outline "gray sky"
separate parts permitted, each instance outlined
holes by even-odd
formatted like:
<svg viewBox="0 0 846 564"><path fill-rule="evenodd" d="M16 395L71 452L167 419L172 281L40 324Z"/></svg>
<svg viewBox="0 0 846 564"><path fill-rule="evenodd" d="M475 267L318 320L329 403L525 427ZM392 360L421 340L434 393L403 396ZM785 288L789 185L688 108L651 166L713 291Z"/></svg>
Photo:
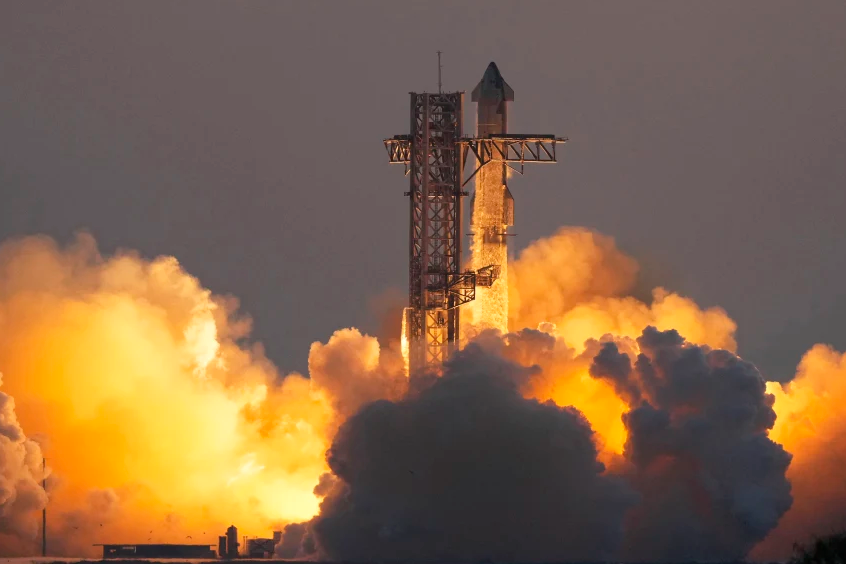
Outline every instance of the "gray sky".
<svg viewBox="0 0 846 564"><path fill-rule="evenodd" d="M803 351L817 341L846 349L845 230L841 224L846 204L846 2L792 2L477 2L69 1L2 0L0 16L0 238L42 232L66 242L80 227L90 229L106 253L127 246L148 255L173 254L212 291L237 295L255 320L255 334L282 370L305 368L308 345L344 325L376 330L372 302L387 291L404 292L407 284L407 183L400 170L387 165L381 138L408 131L408 91L437 89L435 49L444 51L444 88L470 91L493 59L517 94L509 125L516 132L554 133L571 137L558 167L536 167L512 184L517 214L517 249L563 225L585 225L609 234L644 264L646 280L689 295L705 306L722 305L739 324L740 353L777 379L790 376Z"/></svg>

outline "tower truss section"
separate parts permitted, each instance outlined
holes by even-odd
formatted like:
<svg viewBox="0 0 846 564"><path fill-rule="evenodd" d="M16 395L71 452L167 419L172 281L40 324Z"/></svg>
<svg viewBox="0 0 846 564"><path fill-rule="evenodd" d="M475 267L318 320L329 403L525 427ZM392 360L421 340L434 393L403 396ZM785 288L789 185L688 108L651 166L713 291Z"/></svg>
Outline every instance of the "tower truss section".
<svg viewBox="0 0 846 564"><path fill-rule="evenodd" d="M459 305L473 299L475 288L475 274L460 272L461 250L462 191L463 161L461 149L463 92L430 94L411 93L410 116L411 133L406 144L407 168L410 177L409 306L406 329L409 346L409 366L411 374L423 367L442 364L457 345L459 333Z"/></svg>

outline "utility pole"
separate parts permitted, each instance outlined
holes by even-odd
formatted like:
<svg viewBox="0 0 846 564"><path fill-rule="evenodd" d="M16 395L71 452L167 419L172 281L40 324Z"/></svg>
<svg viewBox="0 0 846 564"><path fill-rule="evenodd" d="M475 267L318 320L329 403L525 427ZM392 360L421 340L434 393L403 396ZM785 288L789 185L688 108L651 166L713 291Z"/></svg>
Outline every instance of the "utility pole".
<svg viewBox="0 0 846 564"><path fill-rule="evenodd" d="M46 557L47 543L46 518L46 504L42 511L42 557ZM46 495L46 458L42 458L42 486Z"/></svg>

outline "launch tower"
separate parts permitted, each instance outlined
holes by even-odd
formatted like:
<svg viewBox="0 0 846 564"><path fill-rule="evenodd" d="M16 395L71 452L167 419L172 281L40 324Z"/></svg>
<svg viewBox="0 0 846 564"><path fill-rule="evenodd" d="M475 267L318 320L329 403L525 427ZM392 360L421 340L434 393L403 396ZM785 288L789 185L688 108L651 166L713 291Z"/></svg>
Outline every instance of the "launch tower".
<svg viewBox="0 0 846 564"><path fill-rule="evenodd" d="M410 133L383 140L392 164L404 164L406 175L410 177L410 189L406 194L410 201L409 269L409 304L404 316L406 325L403 329L408 343L409 374L413 375L422 369L441 365L458 346L460 334L460 306L474 300L477 286L490 287L498 275L498 264L485 265L474 271L461 268L462 198L468 195L462 188L488 163L503 163L522 175L524 163L556 162L556 145L567 140L550 135L517 135L481 130L476 137L463 135L463 114L464 92L410 93ZM505 111L507 101L514 100L509 86L510 95L502 97L498 105L485 105L485 112ZM465 165L470 152L475 158L474 171L465 178ZM491 62L477 90L491 77L491 66L504 84L495 64Z"/></svg>

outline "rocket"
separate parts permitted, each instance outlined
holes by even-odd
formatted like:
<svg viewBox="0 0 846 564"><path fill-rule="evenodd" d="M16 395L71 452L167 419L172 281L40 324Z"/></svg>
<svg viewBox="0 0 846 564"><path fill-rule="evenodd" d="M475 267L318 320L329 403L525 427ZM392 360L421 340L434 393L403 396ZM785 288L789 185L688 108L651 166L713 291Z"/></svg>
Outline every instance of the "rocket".
<svg viewBox="0 0 846 564"><path fill-rule="evenodd" d="M477 126L476 137L481 138L507 134L508 102L514 101L514 91L505 81L495 63L491 62L488 66L481 80L473 90L471 94L471 101L477 102ZM480 228L486 227L492 231L485 235L490 242L504 242L505 226L512 226L514 222L514 200L506 182L506 168L504 163L500 163L502 174L502 184L504 188L501 226L475 226ZM474 192L471 202L471 209L475 209L475 200L478 189ZM490 162L486 167L497 166ZM471 224L475 224L471 216Z"/></svg>

